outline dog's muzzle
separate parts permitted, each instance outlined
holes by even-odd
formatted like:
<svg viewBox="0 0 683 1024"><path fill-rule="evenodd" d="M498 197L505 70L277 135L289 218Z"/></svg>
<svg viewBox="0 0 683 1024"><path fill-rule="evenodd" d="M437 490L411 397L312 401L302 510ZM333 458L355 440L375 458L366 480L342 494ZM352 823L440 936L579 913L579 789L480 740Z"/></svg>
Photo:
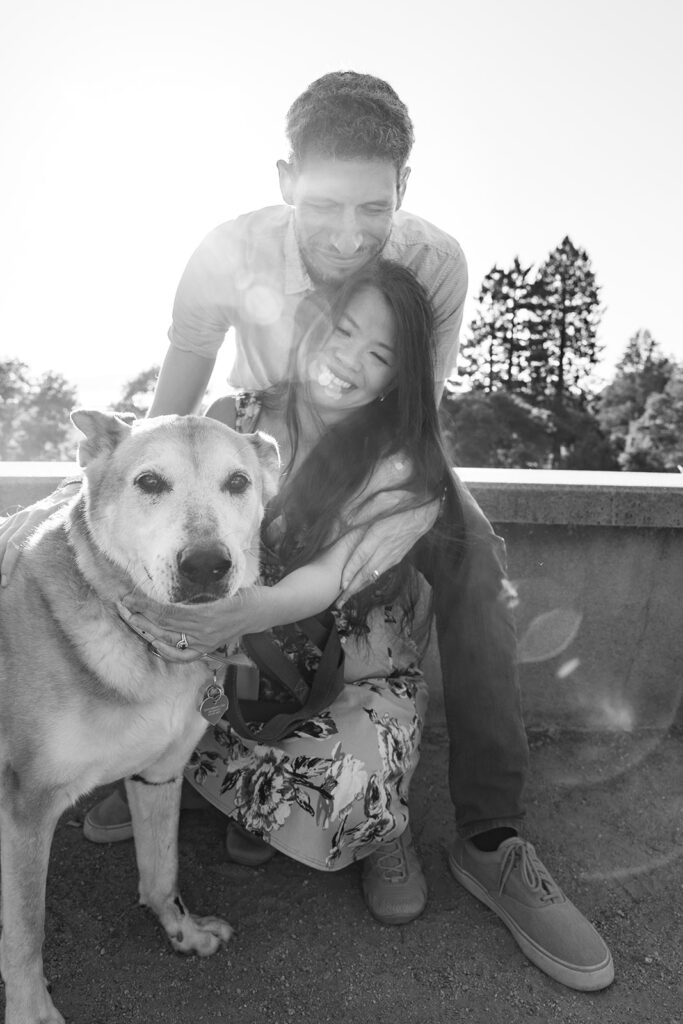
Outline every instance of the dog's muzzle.
<svg viewBox="0 0 683 1024"><path fill-rule="evenodd" d="M221 545L193 545L180 552L177 557L178 580L180 596L174 599L183 601L200 600L211 600L224 595L226 588L226 580L233 567L233 562L227 549Z"/></svg>

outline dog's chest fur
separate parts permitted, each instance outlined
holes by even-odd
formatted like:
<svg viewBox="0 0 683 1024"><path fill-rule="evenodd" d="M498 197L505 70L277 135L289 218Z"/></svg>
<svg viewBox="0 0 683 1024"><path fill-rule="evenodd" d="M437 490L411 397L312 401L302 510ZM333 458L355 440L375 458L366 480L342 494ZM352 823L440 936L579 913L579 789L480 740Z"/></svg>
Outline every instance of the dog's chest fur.
<svg viewBox="0 0 683 1024"><path fill-rule="evenodd" d="M149 766L180 739L196 742L207 724L197 712L203 692L213 679L213 671L203 662L181 665L168 664L153 656L145 643L119 619L112 601L111 581L104 575L97 589L80 571L60 519L45 530L35 545L30 558L20 561L12 587L0 593L0 710L5 721L13 721L11 733L0 732L1 759L32 775L36 772L56 785L85 791Z"/></svg>

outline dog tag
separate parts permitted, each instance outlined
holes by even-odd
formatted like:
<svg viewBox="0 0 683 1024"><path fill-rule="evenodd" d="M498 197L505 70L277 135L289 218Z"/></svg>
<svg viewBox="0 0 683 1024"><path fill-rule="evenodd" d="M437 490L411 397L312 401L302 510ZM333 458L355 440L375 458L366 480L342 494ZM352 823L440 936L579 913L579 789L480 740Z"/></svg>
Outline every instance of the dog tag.
<svg viewBox="0 0 683 1024"><path fill-rule="evenodd" d="M228 699L222 687L215 682L207 687L199 707L199 712L209 723L213 725L217 723L227 709L229 704Z"/></svg>

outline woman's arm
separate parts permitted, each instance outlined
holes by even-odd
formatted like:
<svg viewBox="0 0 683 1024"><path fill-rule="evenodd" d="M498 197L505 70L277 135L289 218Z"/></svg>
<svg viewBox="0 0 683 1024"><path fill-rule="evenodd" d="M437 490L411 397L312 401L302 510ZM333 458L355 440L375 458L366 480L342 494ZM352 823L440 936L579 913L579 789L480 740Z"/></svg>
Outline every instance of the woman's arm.
<svg viewBox="0 0 683 1024"><path fill-rule="evenodd" d="M246 588L233 597L207 604L162 606L138 593L127 595L119 607L120 614L129 624L149 637L165 657L179 661L195 660L199 654L213 651L236 640L246 633L255 633L303 619L323 611L335 601L340 592L342 572L356 539L355 531L346 535L312 563L295 570L272 587L257 586ZM191 650L179 651L176 646L181 634L185 634Z"/></svg>
<svg viewBox="0 0 683 1024"><path fill-rule="evenodd" d="M352 525L356 528L354 545L349 549L348 558L342 573L342 588L337 603L339 607L389 569L400 563L421 537L429 531L438 517L441 504L441 496L421 502L413 492L402 489L410 478L412 470L410 460L396 456L380 463L347 516Z"/></svg>

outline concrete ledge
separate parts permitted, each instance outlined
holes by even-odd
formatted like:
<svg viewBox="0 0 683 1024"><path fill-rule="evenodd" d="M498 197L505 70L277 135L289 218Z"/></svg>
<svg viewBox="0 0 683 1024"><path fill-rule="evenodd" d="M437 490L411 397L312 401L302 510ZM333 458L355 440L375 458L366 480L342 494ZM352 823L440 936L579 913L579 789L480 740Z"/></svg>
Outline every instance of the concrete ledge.
<svg viewBox="0 0 683 1024"><path fill-rule="evenodd" d="M663 474L491 469L464 467L457 470L459 476L468 486L490 520L496 523L510 523L663 528L683 529L683 474ZM78 472L77 463L23 462L0 462L0 515L46 496L61 480Z"/></svg>
<svg viewBox="0 0 683 1024"><path fill-rule="evenodd" d="M491 521L511 523L633 527L683 528L683 474L670 474L458 468L457 473L468 486Z"/></svg>
<svg viewBox="0 0 683 1024"><path fill-rule="evenodd" d="M46 496L57 487L62 480L76 474L80 471L76 462L0 462L0 517L7 515Z"/></svg>
<svg viewBox="0 0 683 1024"><path fill-rule="evenodd" d="M527 726L535 730L613 731L631 733L646 730L666 731L674 722L683 723L683 474L632 474L464 468L457 470L507 545L509 573L519 595L516 617L519 642L519 672ZM63 479L79 471L74 463L0 463L0 516L48 495ZM442 720L443 711L438 656L432 644L425 666L433 694L433 721Z"/></svg>

